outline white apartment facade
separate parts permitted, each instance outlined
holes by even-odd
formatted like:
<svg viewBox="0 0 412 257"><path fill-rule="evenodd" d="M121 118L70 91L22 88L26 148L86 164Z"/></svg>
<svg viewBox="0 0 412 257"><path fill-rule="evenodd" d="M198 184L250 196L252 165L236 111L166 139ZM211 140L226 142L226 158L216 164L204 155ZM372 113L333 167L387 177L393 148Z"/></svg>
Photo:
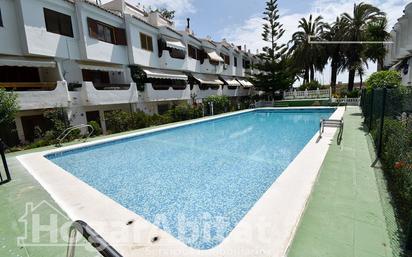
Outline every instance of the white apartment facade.
<svg viewBox="0 0 412 257"><path fill-rule="evenodd" d="M409 3L404 10L404 15L398 19L398 22L394 26L390 34L389 44L386 45L387 51L386 56L384 60L384 64L385 68L387 68L400 71L402 78L402 83L407 86L412 86L412 3Z"/></svg>
<svg viewBox="0 0 412 257"><path fill-rule="evenodd" d="M0 87L17 92L20 111L15 121L19 140L24 143L34 139L33 128L44 126L43 110L61 107L66 108L68 119L72 125L86 124L92 120L98 121L105 133L105 112L118 109L132 112L138 110L151 114L162 112L174 104L194 101L200 103L203 98L212 95L227 95L235 101L240 98L252 94L253 86L247 79L248 74L253 74L250 64L258 60L249 52L224 41L216 42L209 38L201 39L195 37L189 26L183 31L178 31L172 22L164 18L157 12L149 13L122 0L116 0L100 5L84 0L0 0Z"/></svg>

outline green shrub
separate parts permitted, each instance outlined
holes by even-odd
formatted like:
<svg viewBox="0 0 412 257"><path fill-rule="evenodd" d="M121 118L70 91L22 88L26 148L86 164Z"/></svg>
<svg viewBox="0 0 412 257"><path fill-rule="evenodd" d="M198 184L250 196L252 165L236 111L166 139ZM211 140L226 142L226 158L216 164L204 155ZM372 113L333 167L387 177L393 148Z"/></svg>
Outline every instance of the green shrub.
<svg viewBox="0 0 412 257"><path fill-rule="evenodd" d="M102 130L99 123L95 121L91 121L87 124L90 125L92 127L94 132L93 132L92 136L98 136L102 134Z"/></svg>
<svg viewBox="0 0 412 257"><path fill-rule="evenodd" d="M402 228L403 228L405 232L412 216L412 145L412 134L410 128L407 127L407 124L395 119L390 119L386 118L384 124L382 143L382 162L387 180L389 189L397 211L397 216Z"/></svg>
<svg viewBox="0 0 412 257"><path fill-rule="evenodd" d="M112 133L117 133L125 131L129 130L128 129L129 113L120 110L117 110L113 111L105 112L105 117L107 130L111 132Z"/></svg>
<svg viewBox="0 0 412 257"><path fill-rule="evenodd" d="M149 127L150 125L150 120L148 115L141 111L139 111L135 112L129 113L128 118L129 119L128 124L128 130L134 130Z"/></svg>
<svg viewBox="0 0 412 257"><path fill-rule="evenodd" d="M400 72L392 70L388 70L384 71L379 71L374 73L367 79L365 83L367 87L368 91L374 88L396 88L400 86L401 86L401 82L402 80Z"/></svg>
<svg viewBox="0 0 412 257"><path fill-rule="evenodd" d="M220 114L228 111L229 109L230 100L229 99L227 96L221 96L213 95L203 99L203 102L207 109L208 108L209 108L210 104L213 103L213 106L214 114ZM211 112L209 109L209 114Z"/></svg>
<svg viewBox="0 0 412 257"><path fill-rule="evenodd" d="M182 104L178 105L171 109L172 110L167 111L165 115L170 117L172 121L182 121L186 120L195 119L201 117L203 113L201 108L195 107L194 107L186 103L187 104Z"/></svg>
<svg viewBox="0 0 412 257"><path fill-rule="evenodd" d="M315 81L311 81L300 86L299 89L300 91L311 90L315 90L319 88L320 90L322 87L322 86L318 81L314 80Z"/></svg>

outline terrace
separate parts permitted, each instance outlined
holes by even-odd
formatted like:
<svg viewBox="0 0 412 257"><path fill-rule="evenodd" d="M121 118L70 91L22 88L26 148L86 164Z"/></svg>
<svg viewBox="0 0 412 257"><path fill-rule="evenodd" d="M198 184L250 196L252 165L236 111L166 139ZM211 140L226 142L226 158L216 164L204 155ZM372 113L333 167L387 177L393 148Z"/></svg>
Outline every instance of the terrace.
<svg viewBox="0 0 412 257"><path fill-rule="evenodd" d="M345 123L344 139L340 147L336 144L334 139L321 168L320 176L315 184L315 188L288 252L287 256L339 256L343 253L347 256L393 256L392 252L398 250L396 243L389 232L395 230L392 226L393 218L387 201L388 195L381 180L382 172L379 168L371 168L365 164L372 163L374 153L368 137L363 131L358 129L362 124L359 107L349 107L344 117ZM49 147L20 153L7 155L12 173L12 181L0 187L0 192L7 197L1 198L1 205L8 211L0 213L1 219L11 221L0 223L1 230L8 234L7 240L3 240L0 254L5 256L11 253L18 255L48 257L66 254L66 245L64 241L59 241L61 246L47 247L28 245L21 247L16 245L15 238L24 235L25 227L20 218L26 212L26 202L31 201L36 205L45 201L51 204L53 208L39 208L37 213L43 215L50 215L59 211L63 217L65 214L44 189L26 170L16 159L16 155L41 151L54 147ZM78 246L76 250L76 256L86 256L90 254L85 248ZM356 161L348 166L347 157ZM59 224L63 225L64 221L58 220ZM45 234L41 238L49 236Z"/></svg>

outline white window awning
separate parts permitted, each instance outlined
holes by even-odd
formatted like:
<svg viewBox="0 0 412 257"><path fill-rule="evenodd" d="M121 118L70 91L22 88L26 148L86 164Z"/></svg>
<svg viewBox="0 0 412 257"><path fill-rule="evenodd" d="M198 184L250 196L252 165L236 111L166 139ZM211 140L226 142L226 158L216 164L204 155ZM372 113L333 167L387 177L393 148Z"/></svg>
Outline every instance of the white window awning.
<svg viewBox="0 0 412 257"><path fill-rule="evenodd" d="M234 78L233 78L222 76L222 79L230 86L241 86L241 84Z"/></svg>
<svg viewBox="0 0 412 257"><path fill-rule="evenodd" d="M166 46L170 48L172 48L183 51L186 51L186 47L181 41L175 40L168 39L164 40L166 41Z"/></svg>
<svg viewBox="0 0 412 257"><path fill-rule="evenodd" d="M188 78L187 75L184 74L180 72L167 70L153 69L143 69L148 78L163 79L181 80L185 80L185 82Z"/></svg>
<svg viewBox="0 0 412 257"><path fill-rule="evenodd" d="M200 74L192 74L193 77L202 84L215 85L221 85L225 84L218 78L219 77L214 75Z"/></svg>
<svg viewBox="0 0 412 257"><path fill-rule="evenodd" d="M124 72L124 69L122 65L110 64L103 63L87 62L80 62L82 61L78 62L80 69L85 70L108 71L106 72Z"/></svg>
<svg viewBox="0 0 412 257"><path fill-rule="evenodd" d="M39 58L19 57L6 56L2 56L1 58L0 56L0 66L7 66L28 67L38 67L55 68L56 66L56 62L52 60L48 60Z"/></svg>
<svg viewBox="0 0 412 257"><path fill-rule="evenodd" d="M237 79L239 82L244 88L248 88L253 87L253 84L250 82L244 79L239 79L239 78Z"/></svg>
<svg viewBox="0 0 412 257"><path fill-rule="evenodd" d="M396 63L396 64L389 68L391 69L388 70L399 70L399 69L403 62L403 60L400 60L400 61Z"/></svg>
<svg viewBox="0 0 412 257"><path fill-rule="evenodd" d="M208 57L213 61L218 62L224 62L223 58L220 56L214 51L211 51L207 53Z"/></svg>

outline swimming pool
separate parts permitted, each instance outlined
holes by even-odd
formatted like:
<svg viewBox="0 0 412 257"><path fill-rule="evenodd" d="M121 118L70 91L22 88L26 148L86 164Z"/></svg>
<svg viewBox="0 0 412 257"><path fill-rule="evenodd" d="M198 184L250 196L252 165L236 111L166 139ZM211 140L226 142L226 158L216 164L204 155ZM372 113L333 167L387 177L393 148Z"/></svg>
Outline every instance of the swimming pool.
<svg viewBox="0 0 412 257"><path fill-rule="evenodd" d="M319 129L319 119L329 117L336 109L311 109L309 110L259 110L147 134L69 151L47 155L48 159L112 199L168 232L189 246L198 249L210 249L221 243L298 154Z"/></svg>

